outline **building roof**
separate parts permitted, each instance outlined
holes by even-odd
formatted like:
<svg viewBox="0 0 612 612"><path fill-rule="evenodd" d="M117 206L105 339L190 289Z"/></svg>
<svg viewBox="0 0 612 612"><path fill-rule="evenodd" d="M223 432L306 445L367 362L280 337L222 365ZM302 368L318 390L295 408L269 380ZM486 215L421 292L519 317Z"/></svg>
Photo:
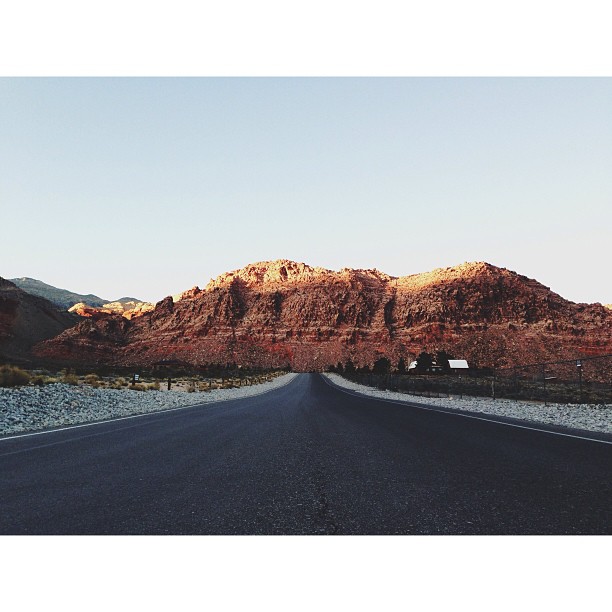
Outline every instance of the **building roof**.
<svg viewBox="0 0 612 612"><path fill-rule="evenodd" d="M467 360L460 359L462 360L450 360L449 358L449 365L451 369L468 369L469 367L467 361Z"/></svg>

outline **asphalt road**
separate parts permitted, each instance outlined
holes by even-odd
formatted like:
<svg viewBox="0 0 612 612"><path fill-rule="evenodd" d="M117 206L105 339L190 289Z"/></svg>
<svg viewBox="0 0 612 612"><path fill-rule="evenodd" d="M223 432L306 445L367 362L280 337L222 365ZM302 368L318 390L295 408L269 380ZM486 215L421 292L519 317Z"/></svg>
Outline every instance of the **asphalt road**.
<svg viewBox="0 0 612 612"><path fill-rule="evenodd" d="M282 388L254 397L28 437L0 439L0 534L610 534L612 530L612 444L529 430L350 395L331 386L318 374L302 374Z"/></svg>

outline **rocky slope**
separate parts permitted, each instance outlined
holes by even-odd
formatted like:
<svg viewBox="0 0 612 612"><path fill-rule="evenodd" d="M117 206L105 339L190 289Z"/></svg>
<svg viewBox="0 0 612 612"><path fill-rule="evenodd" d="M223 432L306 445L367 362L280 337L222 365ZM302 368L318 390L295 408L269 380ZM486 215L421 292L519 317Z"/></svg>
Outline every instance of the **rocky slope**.
<svg viewBox="0 0 612 612"><path fill-rule="evenodd" d="M55 305L45 299L31 295L20 289L10 281L0 278L0 361L25 362L29 360L32 346L43 340L56 336L66 329L77 324L79 318L75 315L60 311Z"/></svg>
<svg viewBox="0 0 612 612"><path fill-rule="evenodd" d="M184 293L178 302L169 297L159 302L152 311L130 320L117 315L89 319L35 348L38 356L58 361L144 365L171 358L195 365L210 363L233 363L264 366L290 366L297 370L319 370L349 359L357 365L371 365L383 355L396 364L401 356L407 361L423 350L445 350L478 366L498 366L612 352L612 312L599 304L575 304L564 299L536 281L486 263L472 263L399 278L374 270L343 269L337 272L285 260L256 263L218 277L203 290L196 288Z"/></svg>

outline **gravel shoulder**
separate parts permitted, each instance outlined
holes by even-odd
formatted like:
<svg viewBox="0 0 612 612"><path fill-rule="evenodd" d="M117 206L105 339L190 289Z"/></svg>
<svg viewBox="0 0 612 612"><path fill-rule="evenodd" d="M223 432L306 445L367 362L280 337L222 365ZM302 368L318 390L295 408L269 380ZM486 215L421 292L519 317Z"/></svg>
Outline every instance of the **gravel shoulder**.
<svg viewBox="0 0 612 612"><path fill-rule="evenodd" d="M210 391L189 393L182 391L139 391L127 389L99 389L89 386L75 386L59 383L36 387L0 388L0 436L24 432L50 429L65 426L135 415L152 413L168 409L237 399L258 395L288 384L297 374L290 373L278 377L268 382L246 387L227 389L214 389Z"/></svg>
<svg viewBox="0 0 612 612"><path fill-rule="evenodd" d="M514 400L473 397L428 398L390 391L384 391L349 381L337 374L329 373L322 375L337 386L372 397L403 402L415 402L448 409L496 416L580 430L607 433L612 433L612 405L566 404L547 404L532 402L523 402Z"/></svg>

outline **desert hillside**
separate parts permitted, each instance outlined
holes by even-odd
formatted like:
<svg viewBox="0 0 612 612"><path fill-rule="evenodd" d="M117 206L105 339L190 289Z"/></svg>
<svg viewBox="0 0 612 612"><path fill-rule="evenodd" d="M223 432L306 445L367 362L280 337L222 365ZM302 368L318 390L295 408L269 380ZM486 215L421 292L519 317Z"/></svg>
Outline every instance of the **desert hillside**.
<svg viewBox="0 0 612 612"><path fill-rule="evenodd" d="M357 365L370 365L384 355L396 364L400 358L410 359L423 350L444 350L477 366L500 366L612 352L612 311L599 304L576 304L564 299L542 284L517 273L482 262L473 263L397 278L376 270L343 269L338 272L285 260L255 263L218 277L201 290L196 287L173 299L169 296L155 305L154 309L130 320L117 314L89 319L36 347L38 357L67 362L76 361L94 364L148 365L165 360L178 360L189 364L226 363L265 366L289 366L297 370L318 370L350 360Z"/></svg>
<svg viewBox="0 0 612 612"><path fill-rule="evenodd" d="M66 329L77 324L79 317L61 310L46 299L34 296L20 289L13 283L0 277L0 361L11 361L16 362L29 360L32 347L41 341L57 335Z"/></svg>

